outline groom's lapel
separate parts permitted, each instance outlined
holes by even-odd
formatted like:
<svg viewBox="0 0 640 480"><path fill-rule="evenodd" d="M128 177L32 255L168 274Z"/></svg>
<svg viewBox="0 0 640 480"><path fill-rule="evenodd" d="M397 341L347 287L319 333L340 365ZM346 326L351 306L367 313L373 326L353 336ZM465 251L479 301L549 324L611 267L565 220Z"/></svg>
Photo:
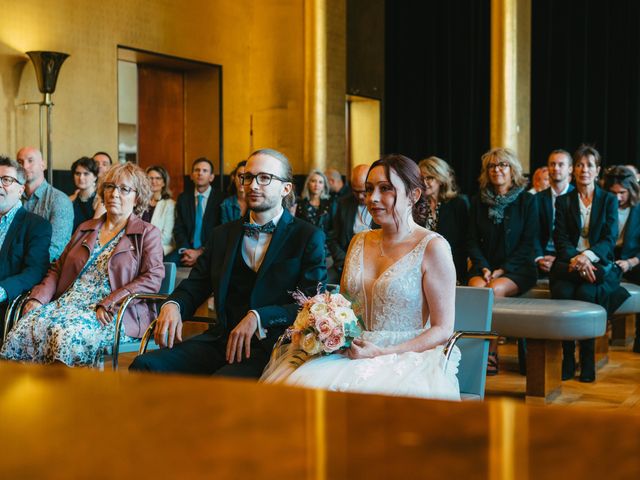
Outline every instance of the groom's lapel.
<svg viewBox="0 0 640 480"><path fill-rule="evenodd" d="M277 225L266 253L263 261L258 271L256 279L256 286L261 280L265 273L270 267L280 250L286 243L286 241L290 234L293 218L286 208Z"/></svg>
<svg viewBox="0 0 640 480"><path fill-rule="evenodd" d="M231 224L224 258L222 270L223 274L220 282L219 295L221 309L223 309L226 298L232 272L238 250L242 239L243 231L243 220L239 220Z"/></svg>

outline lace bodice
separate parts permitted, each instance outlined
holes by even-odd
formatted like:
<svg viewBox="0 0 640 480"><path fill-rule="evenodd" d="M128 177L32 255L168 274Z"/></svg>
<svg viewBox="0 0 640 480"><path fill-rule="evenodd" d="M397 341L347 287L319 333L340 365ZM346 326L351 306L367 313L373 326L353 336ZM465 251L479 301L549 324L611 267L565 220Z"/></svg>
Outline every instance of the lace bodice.
<svg viewBox="0 0 640 480"><path fill-rule="evenodd" d="M371 291L366 291L364 277L364 241L368 232L363 232L356 235L349 255L345 263L345 286L348 294L363 317L368 330L380 331L414 332L429 326L425 320L425 309L422 290L422 261L425 249L430 240L440 236L436 233L430 232L410 251L386 269L371 285Z"/></svg>

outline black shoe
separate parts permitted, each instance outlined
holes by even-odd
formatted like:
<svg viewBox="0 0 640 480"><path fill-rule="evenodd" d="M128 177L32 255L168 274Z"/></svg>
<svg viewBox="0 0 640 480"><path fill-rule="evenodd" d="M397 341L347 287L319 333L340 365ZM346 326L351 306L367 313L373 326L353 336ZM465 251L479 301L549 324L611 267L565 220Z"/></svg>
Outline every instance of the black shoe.
<svg viewBox="0 0 640 480"><path fill-rule="evenodd" d="M595 339L586 340L580 341L580 357L581 371L579 381L585 383L590 383L595 381Z"/></svg>

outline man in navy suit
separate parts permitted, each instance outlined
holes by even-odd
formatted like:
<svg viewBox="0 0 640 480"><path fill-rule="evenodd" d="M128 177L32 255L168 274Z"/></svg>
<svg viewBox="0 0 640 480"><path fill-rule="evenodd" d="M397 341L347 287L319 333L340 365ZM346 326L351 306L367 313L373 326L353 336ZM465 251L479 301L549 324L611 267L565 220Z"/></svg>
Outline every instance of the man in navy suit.
<svg viewBox="0 0 640 480"><path fill-rule="evenodd" d="M295 319L298 309L290 294L298 289L308 294L315 294L318 287L326 282L324 235L322 231L309 223L292 217L281 203L292 191L292 172L287 158L276 150L264 149L253 153L247 161L243 181L249 213L245 218L221 225L214 230L188 279L183 281L161 308L155 332L155 340L159 345L169 347L137 357L129 369L136 370L224 375L258 378L267 364L272 348L278 338ZM202 302L214 291L219 328L182 342L182 319L191 317Z"/></svg>
<svg viewBox="0 0 640 480"><path fill-rule="evenodd" d="M555 203L557 197L571 191L574 187L570 184L573 167L573 163L571 155L566 150L558 149L551 152L548 158L549 179L550 187L537 193L535 197L538 203L539 221L540 226L539 235L534 241L535 260L540 274L547 276L557 256L553 242L553 232L555 216Z"/></svg>
<svg viewBox="0 0 640 480"><path fill-rule="evenodd" d="M24 191L24 185L26 178L24 169L16 162L0 155L0 328L3 327L4 316L8 302L25 292L41 281L49 265L49 250L52 232L51 224L46 220L38 215L28 212L22 207L20 199Z"/></svg>
<svg viewBox="0 0 640 480"><path fill-rule="evenodd" d="M334 261L334 266L339 280L342 271L347 250L351 240L355 234L373 227L372 218L367 209L365 202L366 198L365 189L366 177L369 170L369 165L362 164L354 167L350 178L352 194L339 199L336 213L334 217L332 230L329 234L328 248Z"/></svg>
<svg viewBox="0 0 640 480"><path fill-rule="evenodd" d="M176 217L174 229L174 236L177 248L173 254L168 256L167 260L186 267L193 267L201 254L213 228L220 223L219 214L219 207L222 199L219 192L215 191L211 185L215 178L213 171L213 162L203 157L195 160L192 166L191 178L194 184L194 189L188 189L179 195L176 204Z"/></svg>

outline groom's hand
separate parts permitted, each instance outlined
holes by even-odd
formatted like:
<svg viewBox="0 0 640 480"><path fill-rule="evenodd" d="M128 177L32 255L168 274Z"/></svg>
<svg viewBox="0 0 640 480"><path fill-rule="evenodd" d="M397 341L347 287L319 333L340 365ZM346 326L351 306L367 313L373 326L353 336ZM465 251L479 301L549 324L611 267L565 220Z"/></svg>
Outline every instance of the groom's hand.
<svg viewBox="0 0 640 480"><path fill-rule="evenodd" d="M154 333L154 339L157 345L161 347L167 347L172 348L174 344L174 339L179 342L182 342L182 322L179 308L174 303L168 303L161 308Z"/></svg>
<svg viewBox="0 0 640 480"><path fill-rule="evenodd" d="M241 362L242 360L243 348L247 359L250 357L250 345L252 336L254 335L257 329L257 319L254 313L249 312L230 333L227 345L226 354L226 359L229 364L233 364L234 361Z"/></svg>

